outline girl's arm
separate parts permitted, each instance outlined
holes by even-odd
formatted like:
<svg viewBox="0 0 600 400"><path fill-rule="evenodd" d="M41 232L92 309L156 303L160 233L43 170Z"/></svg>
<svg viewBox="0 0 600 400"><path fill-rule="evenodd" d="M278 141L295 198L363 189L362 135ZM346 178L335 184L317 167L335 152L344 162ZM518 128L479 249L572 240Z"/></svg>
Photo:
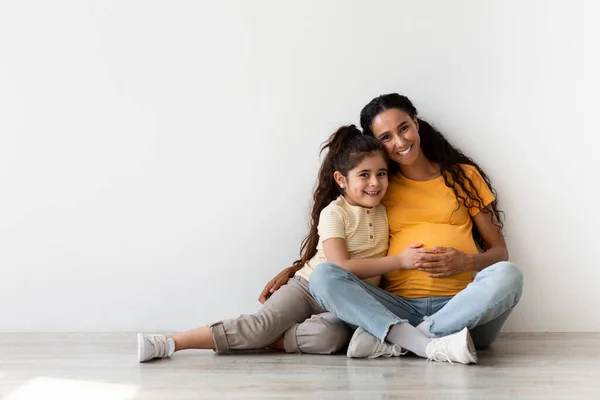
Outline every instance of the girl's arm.
<svg viewBox="0 0 600 400"><path fill-rule="evenodd" d="M364 279L385 274L385 273L400 269L409 269L414 268L414 263L413 259L417 254L417 249L423 246L420 244L414 244L408 247L401 253L397 255L377 258L350 259L348 253L345 239L339 238L330 238L323 242L324 251L327 261L337 265L347 270L355 275L360 279Z"/></svg>

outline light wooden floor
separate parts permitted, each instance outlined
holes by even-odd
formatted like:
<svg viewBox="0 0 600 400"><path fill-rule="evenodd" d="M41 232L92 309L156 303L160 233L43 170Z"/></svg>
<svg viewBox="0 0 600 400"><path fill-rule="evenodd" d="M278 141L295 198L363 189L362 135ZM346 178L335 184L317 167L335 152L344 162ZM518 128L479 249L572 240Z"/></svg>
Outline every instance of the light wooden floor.
<svg viewBox="0 0 600 400"><path fill-rule="evenodd" d="M169 359L139 365L136 360L135 334L0 334L0 400L75 399L81 400L98 399L124 400L135 399L157 399L264 398L276 399L291 398L390 399L397 398L428 399L600 399L600 334L504 334L490 350L479 352L480 364L469 366L430 362L414 357L368 360L347 359L344 355L327 356L291 355L267 352L217 356L210 351L191 351L179 353Z"/></svg>

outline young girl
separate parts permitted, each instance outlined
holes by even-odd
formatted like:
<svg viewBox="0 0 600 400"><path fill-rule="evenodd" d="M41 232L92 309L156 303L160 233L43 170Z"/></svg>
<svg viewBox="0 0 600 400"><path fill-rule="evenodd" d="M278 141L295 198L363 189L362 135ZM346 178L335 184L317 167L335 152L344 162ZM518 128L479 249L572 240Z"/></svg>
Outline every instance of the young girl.
<svg viewBox="0 0 600 400"><path fill-rule="evenodd" d="M354 125L341 128L330 137L321 150L328 150L320 169L311 217L310 232L302 243L300 260L295 263L299 268L294 277L273 294L256 314L242 316L171 336L138 333L138 361L143 362L151 359L169 357L176 351L187 349L212 349L221 354L231 350L270 348L290 352L317 353L326 354L335 352L348 343L351 333L345 324L325 311L310 294L308 284L312 272L317 265L329 261L342 265L357 276L371 276L367 283L378 287L381 278L372 272L400 269L410 264L409 259L421 245L408 246L404 252L390 257L384 257L388 249L389 231L385 208L380 202L388 187L387 160L384 148L375 138L363 135ZM453 340L453 348L460 356L448 355L447 359L461 361L469 354L468 335L453 335L449 338L430 339L434 341ZM385 352L393 355L400 355L402 348L382 343L389 348Z"/></svg>

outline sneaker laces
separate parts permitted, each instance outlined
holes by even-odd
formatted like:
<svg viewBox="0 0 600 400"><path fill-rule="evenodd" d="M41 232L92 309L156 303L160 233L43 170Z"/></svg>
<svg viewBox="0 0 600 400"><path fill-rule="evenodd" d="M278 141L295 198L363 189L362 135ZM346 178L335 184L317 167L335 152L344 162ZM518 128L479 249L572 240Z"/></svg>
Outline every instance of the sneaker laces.
<svg viewBox="0 0 600 400"><path fill-rule="evenodd" d="M407 354L409 352L401 347L402 346L397 345L393 345L393 350L394 356L402 356Z"/></svg>
<svg viewBox="0 0 600 400"><path fill-rule="evenodd" d="M377 343L374 350L374 354L382 355L387 353L388 352L386 348L388 345L387 343L377 340Z"/></svg>
<svg viewBox="0 0 600 400"><path fill-rule="evenodd" d="M446 338L441 338L437 339L433 339L428 346L431 346L431 351L427 361L438 361L442 362L444 361L448 362L453 365L454 365L449 355L447 354L451 354L451 352L449 344L449 340L446 340Z"/></svg>
<svg viewBox="0 0 600 400"><path fill-rule="evenodd" d="M373 353L377 355L400 356L404 355L408 352L405 349L404 352L402 347L398 345L386 342L380 342L378 339L377 345ZM391 355L390 352L390 345L391 347Z"/></svg>
<svg viewBox="0 0 600 400"><path fill-rule="evenodd" d="M151 358L163 358L167 357L168 353L168 349L167 340L165 336L159 335L154 336L146 338L152 346L153 353Z"/></svg>

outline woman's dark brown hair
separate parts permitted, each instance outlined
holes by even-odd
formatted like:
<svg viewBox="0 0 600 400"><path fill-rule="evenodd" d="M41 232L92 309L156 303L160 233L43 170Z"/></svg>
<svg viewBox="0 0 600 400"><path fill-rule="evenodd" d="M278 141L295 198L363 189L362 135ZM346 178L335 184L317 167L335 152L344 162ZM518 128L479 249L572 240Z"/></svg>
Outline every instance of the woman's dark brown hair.
<svg viewBox="0 0 600 400"><path fill-rule="evenodd" d="M419 133L422 150L427 159L438 164L446 185L453 190L459 204L463 204L469 208L468 204L476 207L487 213L494 213L493 223L501 230L503 226L502 214L497 205L497 199L490 204L490 209L486 208L473 183L459 164L474 166L496 198L498 197L488 176L473 160L451 145L447 139L429 123L417 117L417 109L407 97L395 93L377 96L363 108L360 115L360 120L363 131L366 135L374 136L372 130L372 124L375 117L386 110L397 109L406 112L412 119L416 118L419 125ZM482 251L488 247L474 225L473 230L473 236L476 243ZM399 164L391 162L389 176L399 172Z"/></svg>

